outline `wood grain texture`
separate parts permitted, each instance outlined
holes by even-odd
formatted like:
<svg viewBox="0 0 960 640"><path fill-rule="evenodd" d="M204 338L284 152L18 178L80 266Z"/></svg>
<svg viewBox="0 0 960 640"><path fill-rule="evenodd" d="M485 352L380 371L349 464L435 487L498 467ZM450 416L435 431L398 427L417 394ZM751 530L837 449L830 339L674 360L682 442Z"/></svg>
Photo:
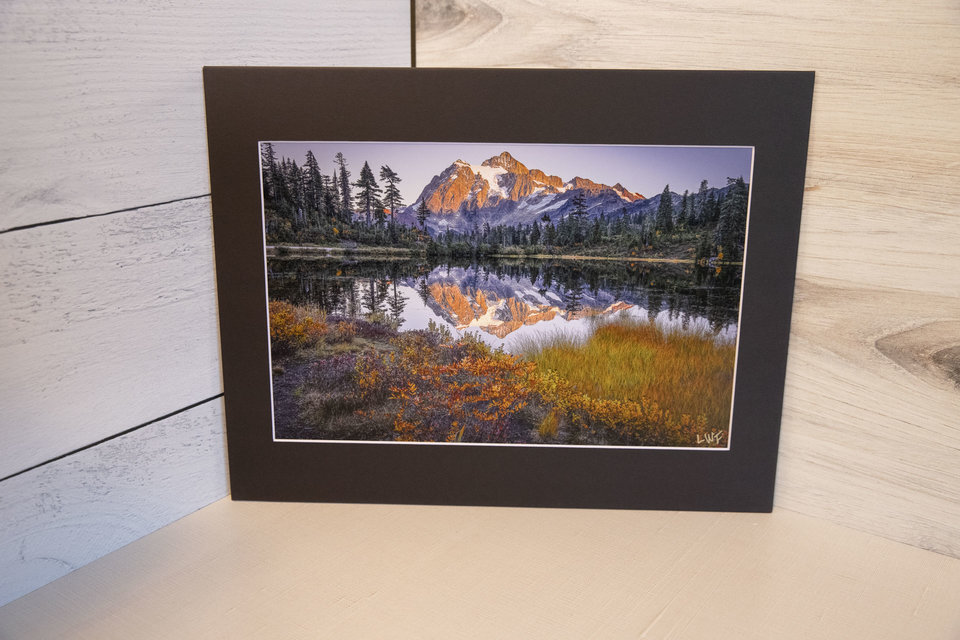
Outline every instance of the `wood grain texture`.
<svg viewBox="0 0 960 640"><path fill-rule="evenodd" d="M932 355L960 341L960 299L912 291L857 288L840 284L820 284L800 279L797 286L784 405L776 504L960 558L960 392L948 368L937 364Z"/></svg>
<svg viewBox="0 0 960 640"><path fill-rule="evenodd" d="M5 70L0 77L0 139L4 139L4 156L0 163L0 229L139 206L209 193L201 70L203 65L393 65L410 65L409 3L401 0L361 0L241 2L139 0L123 3L107 0L77 3L13 0L0 4L0 54Z"/></svg>
<svg viewBox="0 0 960 640"><path fill-rule="evenodd" d="M209 197L201 66L206 65L409 65L409 3L401 0L241 2L229 3L144 0L122 3L106 0L75 3L14 1L0 3L0 137L5 143L0 169L0 362L0 478L125 431L221 393ZM0 523L26 527L43 549L0 560L5 594L21 593L225 494L221 443L209 445L211 433L153 429L148 447L119 450L111 443L61 459L48 468L42 467L0 483ZM139 475L114 476L109 468L131 469L134 449L142 456ZM28 505L33 487L24 478L46 478L43 497ZM69 499L69 521L42 515ZM136 520L113 534L108 531L126 512ZM104 536L96 543L76 539L77 531ZM222 435L221 414L206 419ZM32 228L34 224L88 217L101 216ZM185 452L196 458L188 465L176 462ZM134 443L147 427L123 440ZM79 463L99 455L93 467ZM108 495L120 496L117 503L100 499ZM128 488L131 477L143 486Z"/></svg>
<svg viewBox="0 0 960 640"><path fill-rule="evenodd" d="M817 72L790 354L788 367L776 505L960 557L960 373L960 81L960 12L951 0L935 0L917 5L872 2L787 4L775 2L691 1L640 3L612 0L592 3L488 0L422 0L418 4L418 66L491 66L712 69L811 69Z"/></svg>
<svg viewBox="0 0 960 640"><path fill-rule="evenodd" d="M220 501L0 609L0 636L7 638L236 638L644 638L696 640L954 640L960 632L956 595L960 590L960 561L781 509L771 514L740 514L230 502Z"/></svg>
<svg viewBox="0 0 960 640"><path fill-rule="evenodd" d="M6 365L0 369L0 441L0 478L221 393L211 221L209 196L177 203L14 232L0 235L0 255L3 311L0 315L0 354Z"/></svg>
<svg viewBox="0 0 960 640"><path fill-rule="evenodd" d="M0 604L6 603L144 535L222 497L227 491L221 400L215 400L0 483Z"/></svg>

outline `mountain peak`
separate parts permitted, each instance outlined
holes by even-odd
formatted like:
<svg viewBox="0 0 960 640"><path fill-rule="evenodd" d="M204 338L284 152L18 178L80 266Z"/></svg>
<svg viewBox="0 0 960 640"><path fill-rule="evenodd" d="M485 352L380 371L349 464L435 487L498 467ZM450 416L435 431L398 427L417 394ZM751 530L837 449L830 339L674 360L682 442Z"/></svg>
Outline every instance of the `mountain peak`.
<svg viewBox="0 0 960 640"><path fill-rule="evenodd" d="M618 182L612 188L620 197L630 202L633 202L637 200L645 199L645 197L641 194L627 190L622 184Z"/></svg>
<svg viewBox="0 0 960 640"><path fill-rule="evenodd" d="M606 186L597 183L592 180L580 177L581 176L574 176L568 184L577 189L584 189L588 191L597 191Z"/></svg>
<svg viewBox="0 0 960 640"><path fill-rule="evenodd" d="M520 215L524 223L531 222L548 210L559 211L568 205L574 194L570 190L579 190L591 202L587 205L595 209L602 202L607 207L633 203L645 197L627 190L619 182L614 188L579 175L566 182L557 175L549 175L539 169L529 169L506 150L475 165L458 158L425 186L417 200L424 202L431 212L455 217L461 226L476 223L481 219L493 222L506 220L508 216Z"/></svg>
<svg viewBox="0 0 960 640"><path fill-rule="evenodd" d="M515 173L524 174L528 172L527 167L518 161L508 152L505 151L486 160L480 165L495 168L502 168L511 173Z"/></svg>

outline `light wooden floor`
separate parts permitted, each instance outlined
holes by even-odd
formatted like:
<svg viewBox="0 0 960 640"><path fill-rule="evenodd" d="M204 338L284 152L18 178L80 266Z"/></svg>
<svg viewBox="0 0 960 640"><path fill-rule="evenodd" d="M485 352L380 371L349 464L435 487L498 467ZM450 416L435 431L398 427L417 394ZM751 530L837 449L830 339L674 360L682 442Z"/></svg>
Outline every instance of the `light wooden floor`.
<svg viewBox="0 0 960 640"><path fill-rule="evenodd" d="M770 515L404 506L244 503L222 500L80 569L0 609L0 637L5 639L214 638L585 638L731 639L954 640L960 637L960 561L781 509Z"/></svg>

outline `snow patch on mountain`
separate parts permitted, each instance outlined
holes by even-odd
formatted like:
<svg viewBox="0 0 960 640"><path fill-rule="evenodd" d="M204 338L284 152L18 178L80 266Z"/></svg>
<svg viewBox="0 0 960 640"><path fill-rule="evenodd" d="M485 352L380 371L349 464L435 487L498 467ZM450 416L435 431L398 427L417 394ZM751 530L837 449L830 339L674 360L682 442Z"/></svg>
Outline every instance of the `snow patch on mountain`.
<svg viewBox="0 0 960 640"><path fill-rule="evenodd" d="M476 174L481 176L489 185L489 193L497 195L502 198L508 198L509 194L503 189L499 182L498 176L508 174L507 170L501 167L493 167L481 165L469 165L472 171Z"/></svg>

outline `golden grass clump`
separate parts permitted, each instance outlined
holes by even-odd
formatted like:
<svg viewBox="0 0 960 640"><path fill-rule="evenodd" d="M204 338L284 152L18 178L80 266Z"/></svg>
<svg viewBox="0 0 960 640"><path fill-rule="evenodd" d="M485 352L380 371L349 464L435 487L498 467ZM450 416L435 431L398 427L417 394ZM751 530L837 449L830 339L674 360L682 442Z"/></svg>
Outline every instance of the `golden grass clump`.
<svg viewBox="0 0 960 640"><path fill-rule="evenodd" d="M558 411L552 410L547 413L539 424L537 429L539 436L545 440L551 440L557 437L559 428L560 418Z"/></svg>
<svg viewBox="0 0 960 640"><path fill-rule="evenodd" d="M603 412L615 406L608 403L637 403L643 400L648 408L654 403L658 409L671 415L679 422L684 415L692 423L705 423L706 428L726 430L731 408L735 349L733 344L718 344L709 333L686 333L663 329L652 323L621 319L599 323L591 336L585 339L557 336L526 344L522 351L526 359L536 363L538 371L551 371L576 392L592 400L603 402L590 408L591 412ZM625 404L619 408L630 413Z"/></svg>

